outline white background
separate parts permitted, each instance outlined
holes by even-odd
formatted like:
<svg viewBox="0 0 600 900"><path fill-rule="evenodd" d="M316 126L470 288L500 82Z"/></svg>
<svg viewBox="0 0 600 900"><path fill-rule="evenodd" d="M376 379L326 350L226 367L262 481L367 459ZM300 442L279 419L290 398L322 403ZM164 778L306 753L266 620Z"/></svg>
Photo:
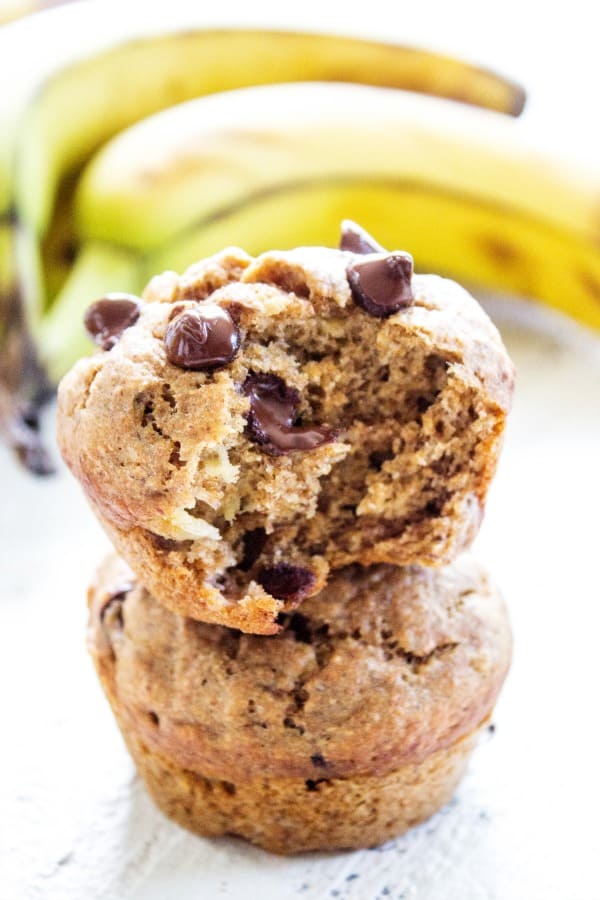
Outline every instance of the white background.
<svg viewBox="0 0 600 900"><path fill-rule="evenodd" d="M0 680L2 699L0 758L0 900L161 900L223 897L304 898L399 898L414 900L600 900L598 672L600 613L598 579L600 484L600 342L560 317L494 300L489 305L518 366L518 388L502 461L476 551L494 572L508 599L516 637L514 665L494 720L498 730L481 744L453 804L425 825L378 851L279 860L236 841L208 842L186 834L156 812L136 778L84 648L86 584L107 543L68 474L44 481L31 480L0 448ZM554 149L598 159L598 35L587 3L551 8L525 3L363 4L355 11L306 2L293 9L259 2L218 4L223 21L327 26L355 32L363 22L367 33L428 44L495 65L524 81L532 93L525 123ZM181 12L182 4L171 4L175 15L215 18L216 12ZM142 4L147 20L158 14L158 4ZM104 2L109 16L125 6Z"/></svg>

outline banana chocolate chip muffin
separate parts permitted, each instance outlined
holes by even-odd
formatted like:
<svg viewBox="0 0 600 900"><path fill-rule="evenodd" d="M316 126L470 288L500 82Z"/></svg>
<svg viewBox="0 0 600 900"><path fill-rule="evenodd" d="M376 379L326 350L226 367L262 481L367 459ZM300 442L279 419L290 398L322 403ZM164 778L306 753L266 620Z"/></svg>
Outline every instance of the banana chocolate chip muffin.
<svg viewBox="0 0 600 900"><path fill-rule="evenodd" d="M180 614L257 633L276 633L279 617L324 587L330 570L353 564L443 565L469 546L479 527L489 482L495 469L513 386L513 368L497 331L476 301L456 283L433 275L414 275L410 255L400 252L386 253L358 228L346 224L340 249L304 248L252 257L235 248L192 266L181 277L169 272L152 280L142 299L114 294L93 304L85 322L101 349L75 365L59 387L59 440L64 458L80 482L113 543L156 599Z"/></svg>
<svg viewBox="0 0 600 900"><path fill-rule="evenodd" d="M115 556L103 565L90 592L89 646L102 683L131 754L155 802L172 819L203 836L238 835L276 853L372 846L394 837L435 812L451 798L479 732L489 718L510 663L511 637L505 606L483 570L467 557L444 569L379 565L364 569L353 565L334 574L323 592L306 600L301 610L283 615L282 631L275 637L250 635L176 615L154 599Z"/></svg>

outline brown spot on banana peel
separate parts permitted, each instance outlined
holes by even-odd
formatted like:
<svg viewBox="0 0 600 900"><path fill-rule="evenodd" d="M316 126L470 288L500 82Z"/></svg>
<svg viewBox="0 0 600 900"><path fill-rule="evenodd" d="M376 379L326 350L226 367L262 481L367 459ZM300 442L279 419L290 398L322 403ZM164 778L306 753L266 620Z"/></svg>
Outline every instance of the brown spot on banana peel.
<svg viewBox="0 0 600 900"><path fill-rule="evenodd" d="M595 302L600 303L600 278L596 277L593 273L583 270L578 273L578 278L583 288L591 297Z"/></svg>
<svg viewBox="0 0 600 900"><path fill-rule="evenodd" d="M495 235L481 235L476 237L476 242L479 247L492 262L497 265L504 266L517 267L525 263L526 259L520 248L505 239Z"/></svg>
<svg viewBox="0 0 600 900"><path fill-rule="evenodd" d="M479 247L494 264L500 267L509 267L514 269L527 268L527 258L520 248L506 240L495 235L485 235L477 237L477 243ZM600 303L600 278L590 271L581 270L576 275L582 288L591 298L595 303Z"/></svg>
<svg viewBox="0 0 600 900"><path fill-rule="evenodd" d="M374 175L368 179L344 174L295 178L251 191L209 213L187 222L180 230L170 236L161 248L161 258L168 257L168 247L177 245L198 230L226 220L263 201L306 189L311 190L318 188L358 189L366 187L385 188L391 191L400 190L417 195L422 192L441 198L457 201L472 208L486 210L511 217L517 221L537 228L551 235L567 234L560 227L537 216L513 207L507 202L470 196L457 190L413 178ZM473 237L474 242L481 243L491 258L496 250L505 257L510 246L513 259L519 254L523 262L527 261L520 248L503 240L499 241L496 235L484 235L478 234ZM583 235L584 242L590 240Z"/></svg>

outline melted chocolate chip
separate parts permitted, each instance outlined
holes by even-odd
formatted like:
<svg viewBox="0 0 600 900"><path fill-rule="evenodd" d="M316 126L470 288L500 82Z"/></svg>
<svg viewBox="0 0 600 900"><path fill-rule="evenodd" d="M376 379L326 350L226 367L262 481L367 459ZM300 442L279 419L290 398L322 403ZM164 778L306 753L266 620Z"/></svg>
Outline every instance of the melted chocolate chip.
<svg viewBox="0 0 600 900"><path fill-rule="evenodd" d="M250 374L244 383L243 391L250 400L247 431L250 438L264 447L265 451L275 455L300 450L312 450L335 439L336 435L334 431L326 426L307 426L295 425L299 396L297 391L291 388L278 376L270 374Z"/></svg>
<svg viewBox="0 0 600 900"><path fill-rule="evenodd" d="M282 562L271 567L262 569L257 578L258 583L273 597L295 603L299 602L308 596L313 590L316 580L315 575L308 569L288 563Z"/></svg>
<svg viewBox="0 0 600 900"><path fill-rule="evenodd" d="M125 330L136 322L140 314L140 302L138 298L132 295L120 293L113 293L105 296L92 304L86 312L84 319L84 325L89 335L96 344L106 351L113 348Z"/></svg>
<svg viewBox="0 0 600 900"><path fill-rule="evenodd" d="M171 310L168 319L169 323L171 321L189 308L185 303L176 303Z"/></svg>
<svg viewBox="0 0 600 900"><path fill-rule="evenodd" d="M170 362L180 368L198 370L219 368L228 364L235 358L240 346L240 334L228 311L214 304L202 303L196 308L186 310L172 320L167 329L165 337L166 354Z"/></svg>
<svg viewBox="0 0 600 900"><path fill-rule="evenodd" d="M384 256L379 254L351 263L347 270L347 276L355 302L371 315L377 317L387 317L410 305L413 300L411 285L413 270L413 260L409 254L396 252Z"/></svg>
<svg viewBox="0 0 600 900"><path fill-rule="evenodd" d="M311 756L311 762L317 767L325 768L328 764L322 754L317 752Z"/></svg>
<svg viewBox="0 0 600 900"><path fill-rule="evenodd" d="M357 254L385 253L384 248L379 245L377 241L360 226L351 220L343 220L340 241L340 250L347 251Z"/></svg>

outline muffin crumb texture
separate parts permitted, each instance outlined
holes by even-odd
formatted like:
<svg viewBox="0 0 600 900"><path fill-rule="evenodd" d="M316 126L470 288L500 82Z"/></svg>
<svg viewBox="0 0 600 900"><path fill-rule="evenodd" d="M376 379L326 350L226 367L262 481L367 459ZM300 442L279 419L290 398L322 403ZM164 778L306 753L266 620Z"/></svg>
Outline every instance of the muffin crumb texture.
<svg viewBox="0 0 600 900"><path fill-rule="evenodd" d="M249 632L272 634L282 628L282 618L324 588L331 571L356 563L441 566L456 558L475 536L482 517L488 485L494 473L513 386L513 369L496 329L474 299L456 283L431 275L413 275L409 286L386 295L386 306L374 311L357 300L357 278L374 279L372 254L361 259L349 251L304 248L252 257L232 247L178 275L166 273L152 280L117 340L110 334L110 347L80 361L63 380L59 393L59 439L63 456L81 484L114 545L157 599L177 613ZM409 256L394 254L392 271L408 279Z"/></svg>

